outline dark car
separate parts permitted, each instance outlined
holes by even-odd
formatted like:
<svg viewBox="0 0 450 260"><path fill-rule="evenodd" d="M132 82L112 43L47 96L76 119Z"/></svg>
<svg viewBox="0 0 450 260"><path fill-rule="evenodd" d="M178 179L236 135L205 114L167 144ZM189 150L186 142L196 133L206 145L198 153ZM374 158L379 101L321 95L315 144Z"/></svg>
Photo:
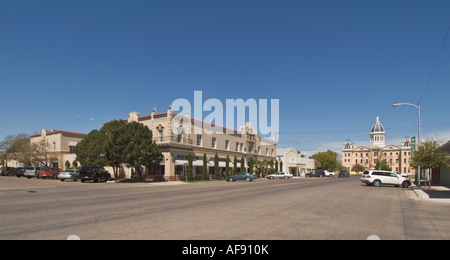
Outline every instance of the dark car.
<svg viewBox="0 0 450 260"><path fill-rule="evenodd" d="M349 172L345 171L340 171L338 177L341 178L349 178L350 176Z"/></svg>
<svg viewBox="0 0 450 260"><path fill-rule="evenodd" d="M25 168L21 167L17 168L16 169L16 177L17 177L19 178L24 176Z"/></svg>
<svg viewBox="0 0 450 260"><path fill-rule="evenodd" d="M3 167L1 170L1 175L4 176L14 176L16 173L16 168L10 167Z"/></svg>
<svg viewBox="0 0 450 260"><path fill-rule="evenodd" d="M319 170L318 171L310 172L311 173L306 173L305 176L306 178L315 177L319 177L321 178L326 177L325 171Z"/></svg>
<svg viewBox="0 0 450 260"><path fill-rule="evenodd" d="M83 184L86 180L91 180L94 182L107 181L111 180L111 176L109 172L108 172L102 167L89 166L85 166L80 169L79 178Z"/></svg>
<svg viewBox="0 0 450 260"><path fill-rule="evenodd" d="M228 181L230 181L245 180L249 182L254 180L257 178L255 177L249 173L245 172L241 172L231 176L229 176L225 179Z"/></svg>

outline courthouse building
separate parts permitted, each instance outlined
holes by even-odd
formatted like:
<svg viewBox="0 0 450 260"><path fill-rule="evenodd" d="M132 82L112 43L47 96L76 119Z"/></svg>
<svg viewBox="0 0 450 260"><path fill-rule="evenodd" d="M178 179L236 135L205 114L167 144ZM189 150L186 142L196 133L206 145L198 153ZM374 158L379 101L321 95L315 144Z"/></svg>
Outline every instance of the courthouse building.
<svg viewBox="0 0 450 260"><path fill-rule="evenodd" d="M189 153L193 158L193 178L200 179L203 175L203 157L206 153L207 161L208 175L214 174L214 159L216 152L219 157L219 165L221 174L225 172L226 162L227 155L230 159L229 166L232 170L234 166L233 161L236 156L238 162L236 166L238 171L248 171L248 163L250 159L261 160L276 160L276 141L259 136L256 130L252 126L250 122L238 130L231 130L224 127L215 125L192 118L188 115L183 116L186 120L182 120L175 126L171 125L178 120L173 120L176 115L170 107L165 113L156 113L154 109L150 115L142 116L136 112L130 113L128 119L123 120L129 122L139 122L148 127L153 133L153 139L165 158L158 169L147 169L144 177L156 180L180 180L185 179ZM208 133L200 126L205 124L224 129L223 133ZM121 173L122 177L128 178L132 176L133 169L122 168ZM241 158L244 158L245 165L241 165ZM189 125L183 125L183 122L190 122ZM178 129L175 133L172 129Z"/></svg>
<svg viewBox="0 0 450 260"><path fill-rule="evenodd" d="M392 171L408 174L412 174L410 162L412 150L411 147L411 141L409 137L405 138L405 139L400 146L392 145L386 145L386 132L384 126L381 124L379 116L371 129L370 134L370 147L362 146L356 146L349 140L344 144L342 160L343 160L343 165L347 170L351 171L354 166L358 164L364 166L366 170L375 169L377 162L385 161L392 169Z"/></svg>

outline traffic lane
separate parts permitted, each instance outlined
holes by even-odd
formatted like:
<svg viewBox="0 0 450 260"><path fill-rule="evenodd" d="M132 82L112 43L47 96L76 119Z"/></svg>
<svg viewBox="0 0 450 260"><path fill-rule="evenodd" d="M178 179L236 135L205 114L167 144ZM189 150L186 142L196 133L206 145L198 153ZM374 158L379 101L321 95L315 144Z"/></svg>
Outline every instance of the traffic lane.
<svg viewBox="0 0 450 260"><path fill-rule="evenodd" d="M89 227L105 226L101 223L107 223L111 226L124 225L119 223L122 219L126 224L120 234L127 234L132 229L128 223L138 222L143 226L150 225L147 221L139 222L139 216L148 216L148 219L155 219L156 226L154 230L145 233L145 238L162 239L173 239L178 236L177 232L172 236L165 232L160 226L177 226L177 220L169 221L174 215L189 215L192 209L199 210L198 214L209 216L207 212L213 209L210 223L214 223L215 215L225 215L233 211L226 208L214 210L220 205L234 204L243 198L247 198L252 201L265 196L268 192L274 195L280 188L270 191L265 188L288 182L269 182L264 179L253 183L241 182L232 183L218 182L204 183L179 186L153 186L142 184L104 184L68 186L38 188L34 193L29 193L26 189L10 191L14 193L14 196L7 196L8 199L1 201L2 211L0 215L10 225L4 225L0 233L0 237L25 237L31 239L41 239L45 237L56 239L63 239L62 235L58 235L57 230L70 227L73 231ZM103 236L100 231L92 233L94 229L88 228L86 237L111 239L111 236ZM202 235L199 233L181 232L185 236ZM122 239L114 228L114 238ZM238 211L246 210L237 206ZM151 236L155 233L161 235ZM137 230L134 234L140 234Z"/></svg>

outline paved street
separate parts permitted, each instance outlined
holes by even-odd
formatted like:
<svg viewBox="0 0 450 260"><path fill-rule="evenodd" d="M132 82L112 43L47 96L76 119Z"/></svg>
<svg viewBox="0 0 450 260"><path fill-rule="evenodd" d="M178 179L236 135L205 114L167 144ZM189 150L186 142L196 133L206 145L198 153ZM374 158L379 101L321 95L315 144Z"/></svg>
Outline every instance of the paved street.
<svg viewBox="0 0 450 260"><path fill-rule="evenodd" d="M217 182L186 184L137 184L77 183L7 177L0 177L0 239L66 239L73 234L83 239L195 239L225 239L229 240L252 239L261 240L296 239L349 239L364 240L374 235L382 239L450 239L450 204L446 204L417 200L413 192L401 188L387 187L374 188L363 185L358 177L348 179L328 178L320 179L270 180L258 180L252 183L242 182L229 183Z"/></svg>

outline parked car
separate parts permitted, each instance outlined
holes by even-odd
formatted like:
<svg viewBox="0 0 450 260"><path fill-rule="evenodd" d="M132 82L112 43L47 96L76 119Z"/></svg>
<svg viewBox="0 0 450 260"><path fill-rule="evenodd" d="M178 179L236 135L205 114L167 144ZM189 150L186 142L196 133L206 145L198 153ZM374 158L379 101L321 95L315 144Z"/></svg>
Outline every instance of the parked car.
<svg viewBox="0 0 450 260"><path fill-rule="evenodd" d="M283 172L279 172L268 176L267 178L272 180L275 179L288 179L293 177L293 175L288 173Z"/></svg>
<svg viewBox="0 0 450 260"><path fill-rule="evenodd" d="M318 177L322 178L326 176L324 171L320 170L316 171L315 171L308 173L306 173L305 176L307 178L314 177Z"/></svg>
<svg viewBox="0 0 450 260"><path fill-rule="evenodd" d="M74 181L78 181L79 177L80 170L74 169L69 169L62 172L58 175L58 180L59 178L62 182L66 180L70 179Z"/></svg>
<svg viewBox="0 0 450 260"><path fill-rule="evenodd" d="M79 178L83 184L86 180L91 180L94 182L98 182L103 181L101 180L107 181L111 180L111 176L109 172L108 172L102 167L89 166L85 166L80 169Z"/></svg>
<svg viewBox="0 0 450 260"><path fill-rule="evenodd" d="M51 178L52 170L51 168L45 167L41 167L39 173L39 178L44 179Z"/></svg>
<svg viewBox="0 0 450 260"><path fill-rule="evenodd" d="M16 169L12 167L2 167L0 171L2 177L3 176L14 176L16 173Z"/></svg>
<svg viewBox="0 0 450 260"><path fill-rule="evenodd" d="M31 179L32 177L36 177L39 178L40 167L26 167L24 173L24 177L28 177L26 178Z"/></svg>
<svg viewBox="0 0 450 260"><path fill-rule="evenodd" d="M231 182L239 180L245 180L249 182L254 180L257 178L255 177L249 173L245 172L241 172L231 176L229 176L225 179L229 182L231 181Z"/></svg>
<svg viewBox="0 0 450 260"><path fill-rule="evenodd" d="M349 178L350 176L349 172L345 171L340 171L338 177L341 178Z"/></svg>
<svg viewBox="0 0 450 260"><path fill-rule="evenodd" d="M19 168L16 168L16 177L17 177L19 178L24 176L25 168L21 167L17 167Z"/></svg>
<svg viewBox="0 0 450 260"><path fill-rule="evenodd" d="M334 177L335 176L335 172L333 172L325 171L325 176L328 177Z"/></svg>
<svg viewBox="0 0 450 260"><path fill-rule="evenodd" d="M382 185L393 185L397 187L402 186L400 187L406 188L410 187L412 185L412 181L405 175L398 174L391 172L387 171L375 170L371 170L369 171L365 171L362 176L361 181L369 186L373 186L378 187Z"/></svg>

